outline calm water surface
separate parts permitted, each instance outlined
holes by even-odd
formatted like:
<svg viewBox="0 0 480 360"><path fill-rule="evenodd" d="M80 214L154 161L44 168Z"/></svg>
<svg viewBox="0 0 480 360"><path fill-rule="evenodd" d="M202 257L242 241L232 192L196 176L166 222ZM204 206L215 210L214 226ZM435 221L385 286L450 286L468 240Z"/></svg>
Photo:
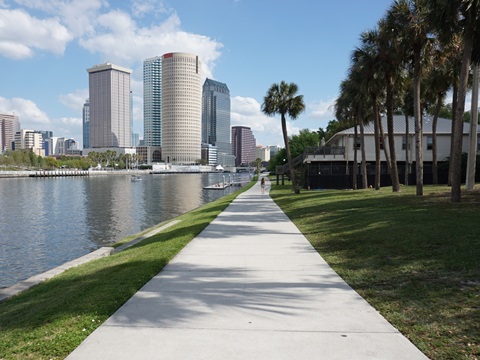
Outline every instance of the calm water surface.
<svg viewBox="0 0 480 360"><path fill-rule="evenodd" d="M233 187L222 190L204 190L203 187L223 180L222 174L175 174L153 175L147 174L141 176L141 181L131 181L131 175L111 175L84 177L0 179L0 288L10 286L33 275L40 273L131 235L217 199L238 189Z"/></svg>

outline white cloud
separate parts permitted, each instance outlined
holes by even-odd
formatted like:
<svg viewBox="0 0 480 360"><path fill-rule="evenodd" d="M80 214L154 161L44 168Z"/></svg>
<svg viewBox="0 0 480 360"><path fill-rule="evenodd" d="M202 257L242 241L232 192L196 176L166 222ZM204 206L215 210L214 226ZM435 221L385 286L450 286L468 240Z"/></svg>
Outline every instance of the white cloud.
<svg viewBox="0 0 480 360"><path fill-rule="evenodd" d="M0 9L0 49L3 56L9 57L15 59L23 59L32 56L35 49L51 52L57 54L63 54L67 43L73 39L68 31L60 22L58 18L39 19L34 17L22 10L16 9L12 10L4 9Z"/></svg>
<svg viewBox="0 0 480 360"><path fill-rule="evenodd" d="M58 16L71 33L76 36L81 36L86 33L93 33L94 28L91 23L92 19L95 19L99 10L103 7L108 7L109 5L107 1L101 0L74 0L70 1L60 0L44 0L40 1L36 0L16 0L16 3L22 6L33 10L37 10L54 16Z"/></svg>
<svg viewBox="0 0 480 360"><path fill-rule="evenodd" d="M32 51L28 46L21 44L8 41L0 41L0 53L7 57L17 60L25 59L26 58L31 57L32 53Z"/></svg>
<svg viewBox="0 0 480 360"><path fill-rule="evenodd" d="M83 127L82 129L83 122L81 118L71 117L61 117L52 121L52 128L54 128L54 136L69 138L73 138L80 144L83 138Z"/></svg>
<svg viewBox="0 0 480 360"><path fill-rule="evenodd" d="M74 110L78 112L81 112L84 104L89 95L88 89L78 89L74 91L74 92L59 96L59 101L65 106L70 109Z"/></svg>
<svg viewBox="0 0 480 360"><path fill-rule="evenodd" d="M246 126L251 128L258 144L265 145L277 145L284 146L283 135L281 125L281 120L279 116L271 117L267 116L262 112L260 103L255 99L247 97L236 96L231 98L231 120L232 126ZM287 120L287 132L289 136L299 133L300 129L294 126L291 122Z"/></svg>
<svg viewBox="0 0 480 360"><path fill-rule="evenodd" d="M154 15L163 14L167 13L171 11L163 1L155 0L133 0L131 5L132 13L135 17L142 17L142 16L154 14Z"/></svg>
<svg viewBox="0 0 480 360"><path fill-rule="evenodd" d="M220 50L223 45L205 36L186 32L182 30L180 20L176 14L172 14L159 25L148 27L139 27L129 14L118 10L114 10L99 16L96 25L96 33L80 40L80 45L93 53L101 53L105 61L114 62L124 66L131 66L136 63L141 63L144 59L170 52L189 52L199 55L202 62L203 77L211 77L215 62L220 56Z"/></svg>
<svg viewBox="0 0 480 360"><path fill-rule="evenodd" d="M56 120L56 122L68 126L74 125L75 126L82 126L82 119L80 118L68 117L64 117Z"/></svg>
<svg viewBox="0 0 480 360"><path fill-rule="evenodd" d="M308 116L311 118L322 120L330 120L334 119L334 109L335 99L330 99L325 101L321 100L311 103L308 107L310 110Z"/></svg>
<svg viewBox="0 0 480 360"><path fill-rule="evenodd" d="M0 97L0 113L14 114L18 116L22 129L26 129L39 130L39 128L45 125L49 125L51 123L47 115L37 107L37 106L33 101L21 98L15 98L9 99Z"/></svg>

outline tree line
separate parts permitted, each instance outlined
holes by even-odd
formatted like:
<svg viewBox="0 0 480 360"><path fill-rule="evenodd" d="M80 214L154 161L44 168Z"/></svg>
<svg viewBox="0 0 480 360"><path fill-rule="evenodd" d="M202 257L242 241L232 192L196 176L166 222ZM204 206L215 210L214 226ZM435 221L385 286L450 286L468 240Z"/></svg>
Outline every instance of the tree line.
<svg viewBox="0 0 480 360"><path fill-rule="evenodd" d="M52 170L60 168L66 168L87 170L87 169L99 166L103 168L124 169L129 169L138 168L138 163L142 158L137 154L120 154L118 157L116 152L111 150L104 152L90 152L87 157L79 156L59 156L53 157L49 156L45 157L39 156L29 150L16 150L14 151L7 151L0 155L0 167L15 169L21 168L26 169L41 169Z"/></svg>
<svg viewBox="0 0 480 360"><path fill-rule="evenodd" d="M373 118L375 135L376 173L375 188L380 188L380 142L388 138L387 160L393 191L400 191L400 182L395 151L393 115L399 112L404 114L408 130L408 119L413 116L415 125L416 173L416 194L423 195L423 140L422 117L425 113L433 114L433 172L435 182L437 173L436 154L436 123L448 92L452 91L452 127L449 182L451 186L451 202L461 201L461 162L465 101L470 75L474 74L474 88L478 86L478 65L480 61L480 0L395 0L375 28L361 33L359 46L352 51L351 62L347 77L340 85L340 94L335 103L335 115L339 121L355 127L355 136L360 139L363 175L366 167L363 138L363 126ZM479 121L475 113L479 103L472 102L472 125ZM381 114L386 114L388 129L381 129ZM470 154L474 165L476 151Z"/></svg>

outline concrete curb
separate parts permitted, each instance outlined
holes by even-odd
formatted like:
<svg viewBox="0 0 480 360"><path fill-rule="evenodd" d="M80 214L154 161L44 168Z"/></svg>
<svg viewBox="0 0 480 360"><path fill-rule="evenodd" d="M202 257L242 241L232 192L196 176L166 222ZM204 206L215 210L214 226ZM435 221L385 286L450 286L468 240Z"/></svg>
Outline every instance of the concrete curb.
<svg viewBox="0 0 480 360"><path fill-rule="evenodd" d="M0 302L4 301L12 297L61 273L66 270L88 262L92 260L113 254L124 250L158 233L167 228L180 222L180 220L174 220L139 237L117 248L111 247L102 247L92 252L54 268L40 274L35 275L8 288L0 289Z"/></svg>
<svg viewBox="0 0 480 360"><path fill-rule="evenodd" d="M149 232L144 235L133 240L116 248L115 248L113 252L116 253L124 250L150 237L155 235L160 232L180 222L180 220L173 220L166 224Z"/></svg>
<svg viewBox="0 0 480 360"><path fill-rule="evenodd" d="M0 290L0 301L4 301L32 287L65 271L66 270L88 262L95 259L111 255L114 249L113 247L103 247L81 257L65 263L59 266L40 274L35 275L10 287Z"/></svg>

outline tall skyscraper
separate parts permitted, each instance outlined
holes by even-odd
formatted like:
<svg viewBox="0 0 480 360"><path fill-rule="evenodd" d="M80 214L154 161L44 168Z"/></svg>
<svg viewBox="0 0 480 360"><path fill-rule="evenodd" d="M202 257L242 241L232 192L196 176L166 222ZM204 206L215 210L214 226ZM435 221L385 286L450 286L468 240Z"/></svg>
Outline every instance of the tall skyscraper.
<svg viewBox="0 0 480 360"><path fill-rule="evenodd" d="M11 114L0 114L0 154L7 150L12 150L12 145L15 140L15 134L20 131L20 124L18 116Z"/></svg>
<svg viewBox="0 0 480 360"><path fill-rule="evenodd" d="M144 114L144 146L161 146L162 126L162 57L154 57L145 60L143 64L143 86L144 100L143 104Z"/></svg>
<svg viewBox="0 0 480 360"><path fill-rule="evenodd" d="M233 126L232 129L232 151L236 158L235 161L235 166L241 166L239 165L249 166L252 162L256 160L256 141L254 136L251 130L251 128L243 126Z"/></svg>
<svg viewBox="0 0 480 360"><path fill-rule="evenodd" d="M86 99L86 101L83 106L83 112L82 116L83 122L83 148L86 149L90 148L90 108L89 99Z"/></svg>
<svg viewBox="0 0 480 360"><path fill-rule="evenodd" d="M226 84L212 80L207 78L203 86L202 97L202 142L206 144L210 144L217 147L218 153L227 154L231 154L231 143L230 138L231 134L230 117L230 93Z"/></svg>
<svg viewBox="0 0 480 360"><path fill-rule="evenodd" d="M187 164L197 163L201 156L201 89L201 62L198 56L186 53L167 53L162 56L162 159L168 163Z"/></svg>
<svg viewBox="0 0 480 360"><path fill-rule="evenodd" d="M130 147L132 139L131 93L130 90L130 78L131 70L123 67L107 63L88 68L89 78L90 129L90 148L107 147Z"/></svg>

